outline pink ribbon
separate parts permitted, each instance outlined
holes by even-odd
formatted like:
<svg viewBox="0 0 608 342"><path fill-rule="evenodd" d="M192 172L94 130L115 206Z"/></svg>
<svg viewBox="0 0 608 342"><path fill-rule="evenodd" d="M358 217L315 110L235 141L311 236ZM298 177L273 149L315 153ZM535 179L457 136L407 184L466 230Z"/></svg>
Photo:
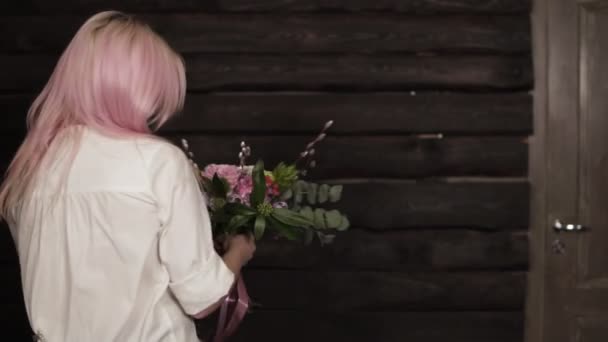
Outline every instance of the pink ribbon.
<svg viewBox="0 0 608 342"><path fill-rule="evenodd" d="M234 334L239 325L248 311L250 300L242 277L238 277L236 284L232 288L224 300L221 306L217 329L213 342L223 342L228 337Z"/></svg>

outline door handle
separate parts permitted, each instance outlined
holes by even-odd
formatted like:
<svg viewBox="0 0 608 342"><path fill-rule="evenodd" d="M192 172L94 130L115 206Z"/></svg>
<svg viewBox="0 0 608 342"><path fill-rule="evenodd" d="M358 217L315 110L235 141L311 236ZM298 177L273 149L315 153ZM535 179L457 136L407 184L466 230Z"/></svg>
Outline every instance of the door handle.
<svg viewBox="0 0 608 342"><path fill-rule="evenodd" d="M559 237L559 232L582 232L590 230L589 228L581 224L565 223L562 222L558 219L556 219L553 224L553 229L557 235L556 235L555 239L552 244L552 249L555 254L566 254L566 245Z"/></svg>
<svg viewBox="0 0 608 342"><path fill-rule="evenodd" d="M589 228L583 225L579 224L566 223L562 223L559 219L556 219L553 225L553 229L557 232L580 232L589 230Z"/></svg>

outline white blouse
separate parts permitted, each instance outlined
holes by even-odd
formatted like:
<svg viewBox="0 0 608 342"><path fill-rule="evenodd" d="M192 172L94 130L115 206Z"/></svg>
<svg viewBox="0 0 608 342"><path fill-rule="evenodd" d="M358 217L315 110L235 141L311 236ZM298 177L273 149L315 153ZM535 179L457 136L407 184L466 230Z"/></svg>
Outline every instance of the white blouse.
<svg viewBox="0 0 608 342"><path fill-rule="evenodd" d="M82 126L83 134L80 147L75 154L66 153L66 148L59 147L48 153L42 164L43 171L37 178L33 196L22 208L20 216L10 225L19 255L25 301L31 326L42 341L53 342L198 342L194 324L190 316L207 308L226 295L234 280L234 276L213 248L209 216L190 164L181 150L167 142L151 138L120 139L102 135Z"/></svg>

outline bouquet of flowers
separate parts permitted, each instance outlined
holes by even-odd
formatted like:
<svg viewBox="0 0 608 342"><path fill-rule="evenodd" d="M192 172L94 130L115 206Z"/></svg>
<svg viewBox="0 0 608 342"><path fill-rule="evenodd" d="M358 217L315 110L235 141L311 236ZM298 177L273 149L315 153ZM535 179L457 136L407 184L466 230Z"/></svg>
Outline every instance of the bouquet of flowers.
<svg viewBox="0 0 608 342"><path fill-rule="evenodd" d="M218 164L209 164L201 170L193 160L192 163L206 197L218 250L222 240L228 235L250 233L258 240L267 235L277 238L282 238L310 243L316 236L322 244L331 242L334 237L333 232L349 229L349 219L339 211L326 209L327 204L338 202L341 198L343 187L339 185L319 184L303 180L310 170L316 168L315 153L315 146L325 139L327 130L333 125L333 121L328 121L318 136L312 140L292 163L280 162L271 170L266 170L263 160L259 160L253 165L248 165L247 160L251 155L251 149L245 142L241 142L238 165ZM232 334L247 311L249 299L241 277L221 307L218 326L214 339L217 342ZM182 144L192 161L194 155L190 150L186 140L182 140Z"/></svg>

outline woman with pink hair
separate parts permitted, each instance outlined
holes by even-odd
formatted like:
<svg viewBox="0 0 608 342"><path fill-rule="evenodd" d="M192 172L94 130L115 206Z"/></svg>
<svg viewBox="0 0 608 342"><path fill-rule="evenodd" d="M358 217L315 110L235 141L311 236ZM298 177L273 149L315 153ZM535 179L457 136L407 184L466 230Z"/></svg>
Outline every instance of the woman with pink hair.
<svg viewBox="0 0 608 342"><path fill-rule="evenodd" d="M0 190L0 214L9 224L19 255L25 301L30 322L38 340L51 342L138 341L154 342L198 341L192 317L202 316L214 310L233 284L235 276L254 253L255 245L251 238L243 236L234 237L227 242L228 251L222 258L214 251L208 213L190 163L180 150L151 133L183 107L186 88L184 64L180 56L146 25L127 15L117 12L103 12L92 17L81 27L61 57L50 79L27 113L28 133L11 164Z"/></svg>

